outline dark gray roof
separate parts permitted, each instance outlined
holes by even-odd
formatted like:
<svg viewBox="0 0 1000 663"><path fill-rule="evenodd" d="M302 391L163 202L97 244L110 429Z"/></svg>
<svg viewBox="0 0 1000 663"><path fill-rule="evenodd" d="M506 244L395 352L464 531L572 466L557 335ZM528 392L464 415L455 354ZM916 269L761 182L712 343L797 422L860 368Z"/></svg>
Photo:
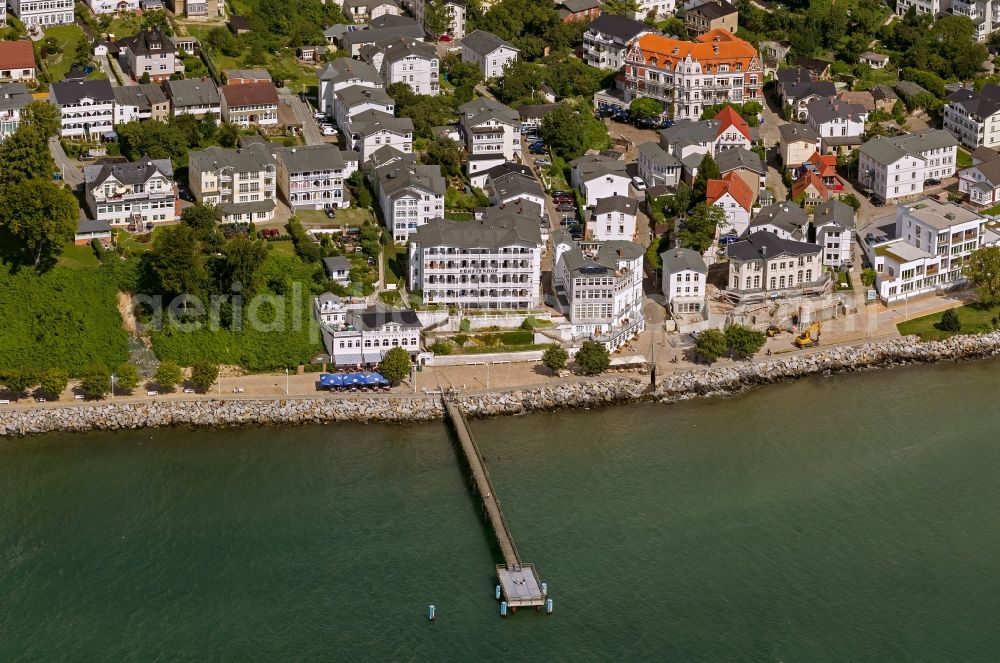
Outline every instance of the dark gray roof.
<svg viewBox="0 0 1000 663"><path fill-rule="evenodd" d="M212 80L206 78L196 79L170 80L165 82L167 92L174 107L197 107L221 105L220 91Z"/></svg>
<svg viewBox="0 0 1000 663"><path fill-rule="evenodd" d="M488 120L495 119L511 125L518 125L520 118L518 112L495 100L485 97L481 97L466 103L458 107L462 124L467 127L474 126Z"/></svg>
<svg viewBox="0 0 1000 663"><path fill-rule="evenodd" d="M927 90L915 82L909 81L899 81L894 85L897 92L905 97L911 98L923 94L930 94Z"/></svg>
<svg viewBox="0 0 1000 663"><path fill-rule="evenodd" d="M241 203L223 203L218 206L221 212L226 215L240 213L240 214L253 213L266 213L275 209L276 205L275 201L271 199L258 201Z"/></svg>
<svg viewBox="0 0 1000 663"><path fill-rule="evenodd" d="M680 160L670 154L657 143L650 141L638 145L638 153L657 164L664 166L670 166L679 167L682 165Z"/></svg>
<svg viewBox="0 0 1000 663"><path fill-rule="evenodd" d="M724 0L709 0L709 1L695 7L686 12L699 14L709 20L714 20L728 15L737 12L737 8Z"/></svg>
<svg viewBox="0 0 1000 663"><path fill-rule="evenodd" d="M729 245L727 249L727 256L732 259L744 261L759 260L768 260L785 255L792 256L798 256L818 253L822 250L820 246L806 242L784 239L771 232L759 231L751 234L742 240Z"/></svg>
<svg viewBox="0 0 1000 663"><path fill-rule="evenodd" d="M369 43L397 36L404 36L421 39L424 37L424 29L415 21L406 17L390 15L385 15L373 20L369 29L350 32L344 35L343 40L345 44L350 46ZM398 21L383 21L379 19L391 19L398 19Z"/></svg>
<svg viewBox="0 0 1000 663"><path fill-rule="evenodd" d="M115 97L112 86L108 80L65 80L51 85L52 93L57 105L71 105L78 104L82 98L90 98L96 101L109 102L113 101Z"/></svg>
<svg viewBox="0 0 1000 663"><path fill-rule="evenodd" d="M855 227L855 212L853 208L846 204L838 200L832 198L827 201L822 202L815 207L813 221L814 225L818 227L829 224L833 224L845 229L853 230Z"/></svg>
<svg viewBox="0 0 1000 663"><path fill-rule="evenodd" d="M350 132L364 136L384 130L399 134L412 133L414 129L412 119L407 117L397 118L391 114L374 110L367 110L350 117Z"/></svg>
<svg viewBox="0 0 1000 663"><path fill-rule="evenodd" d="M152 26L140 31L137 35L121 39L118 43L121 48L127 48L134 53L145 56L152 54L168 54L176 52L176 48L173 42L159 31L156 27Z"/></svg>
<svg viewBox="0 0 1000 663"><path fill-rule="evenodd" d="M983 176L988 183L993 187L1000 186L1000 159L994 158L979 163L974 166Z"/></svg>
<svg viewBox="0 0 1000 663"><path fill-rule="evenodd" d="M699 273L706 274L708 270L703 258L699 253L693 250L685 248L676 248L660 253L663 264L663 269L664 273L675 273L687 270L695 271Z"/></svg>
<svg viewBox="0 0 1000 663"><path fill-rule="evenodd" d="M799 68L780 68L776 71L775 75L780 84L785 85L796 82L808 82L814 79L813 73L807 69Z"/></svg>
<svg viewBox="0 0 1000 663"><path fill-rule="evenodd" d="M893 101L898 100L898 97L894 91L888 85L875 85L870 90L873 96L876 101L889 100Z"/></svg>
<svg viewBox="0 0 1000 663"><path fill-rule="evenodd" d="M166 96L161 87L155 84L140 84L142 85L123 86L115 87L113 90L117 105L131 105L146 110L151 109L154 104L162 104L168 101Z"/></svg>
<svg viewBox="0 0 1000 663"><path fill-rule="evenodd" d="M542 241L537 216L515 213L510 215L494 216L474 221L457 221L441 219L433 219L416 229L410 236L410 243L419 243L422 247L445 246L461 248L498 248L509 246L535 247L541 245Z"/></svg>
<svg viewBox="0 0 1000 663"><path fill-rule="evenodd" d="M792 99L800 99L811 96L830 97L835 97L837 93L834 83L829 81L805 81L803 82L795 82L784 84L783 89L786 97Z"/></svg>
<svg viewBox="0 0 1000 663"><path fill-rule="evenodd" d="M478 178L482 176L496 178L509 173L517 173L525 176L532 177L532 171L530 167L512 162L506 162L476 174Z"/></svg>
<svg viewBox="0 0 1000 663"><path fill-rule="evenodd" d="M963 88L955 92L948 97L949 104L959 106L965 109L969 114L982 119L989 117L1000 111L1000 86L990 84L983 87L981 91L977 93L967 88Z"/></svg>
<svg viewBox="0 0 1000 663"><path fill-rule="evenodd" d="M675 144L679 145L700 144L713 141L718 135L720 125L719 121L713 119L700 121L684 120L679 120L672 126L660 131L661 143L669 145Z"/></svg>
<svg viewBox="0 0 1000 663"><path fill-rule="evenodd" d="M801 235L808 223L808 217L806 212L794 202L786 201L764 207L763 207L750 222L750 228L760 225L769 224L781 229L793 235Z"/></svg>
<svg viewBox="0 0 1000 663"><path fill-rule="evenodd" d="M232 168L238 172L260 171L266 165L276 165L276 161L265 144L252 144L240 149L231 149L215 147L211 147L204 150L189 153L189 169L195 172L216 171L221 168Z"/></svg>
<svg viewBox="0 0 1000 663"><path fill-rule="evenodd" d="M358 81L377 83L376 87L381 87L383 82L379 73L370 63L349 58L338 58L329 62L319 73L319 79L335 82Z"/></svg>
<svg viewBox="0 0 1000 663"><path fill-rule="evenodd" d="M885 165L893 163L908 154L916 155L929 150L957 146L958 141L950 132L943 130L930 130L919 134L910 134L889 138L880 136L868 141L861 146L860 151L878 163Z"/></svg>
<svg viewBox="0 0 1000 663"><path fill-rule="evenodd" d="M562 254L561 259L570 272L575 275L615 272L619 261L624 260L631 261L641 257L644 253L643 247L631 241L615 240L602 242L582 242Z"/></svg>
<svg viewBox="0 0 1000 663"><path fill-rule="evenodd" d="M798 56L793 58L792 62L795 66L807 69L815 73L822 73L827 71L831 67L831 62L815 58L803 56Z"/></svg>
<svg viewBox="0 0 1000 663"><path fill-rule="evenodd" d="M274 148L274 154L289 173L309 172L314 171L343 169L348 161L356 164L359 160L358 154L352 151L345 152L331 144L320 144L318 145Z"/></svg>
<svg viewBox="0 0 1000 663"><path fill-rule="evenodd" d="M373 61L377 54L382 54L384 62L394 62L411 56L421 58L425 60L434 60L438 59L436 48L431 44L406 36L395 36L390 38L377 41L362 47L359 54L361 58L369 62Z"/></svg>
<svg viewBox="0 0 1000 663"><path fill-rule="evenodd" d="M736 149L729 149L718 152L715 158L717 166L719 167L720 173L724 174L733 170L746 169L761 175L766 175L766 167L757 153L744 149L738 148Z"/></svg>
<svg viewBox="0 0 1000 663"><path fill-rule="evenodd" d="M372 171L394 163L405 163L410 164L415 163L416 159L412 153L405 153L390 145L385 145L370 154L367 165Z"/></svg>
<svg viewBox="0 0 1000 663"><path fill-rule="evenodd" d="M85 182L88 189L99 186L105 182L111 176L123 184L135 185L144 183L157 173L161 174L170 179L174 176L170 159L159 159L153 160L146 156L135 162L87 165L84 169Z"/></svg>
<svg viewBox="0 0 1000 663"><path fill-rule="evenodd" d="M329 257L324 257L322 261L326 270L327 274L332 274L339 271L350 271L351 267L350 261L345 256L331 256Z"/></svg>
<svg viewBox="0 0 1000 663"><path fill-rule="evenodd" d="M588 30L612 36L626 42L631 40L643 32L657 32L654 28L642 22L612 14L604 13L589 24Z"/></svg>
<svg viewBox="0 0 1000 663"><path fill-rule="evenodd" d="M0 83L0 111L6 111L19 110L23 108L32 101L33 97L22 82Z"/></svg>
<svg viewBox="0 0 1000 663"><path fill-rule="evenodd" d="M545 117L550 112L559 106L557 103L549 103L545 104L529 104L523 105L518 108L518 112L521 119L531 118L532 119Z"/></svg>
<svg viewBox="0 0 1000 663"><path fill-rule="evenodd" d="M485 57L497 49L503 46L516 51L520 51L514 45L492 33L482 30L477 29L463 38L461 43L463 48L467 48L474 52L481 57Z"/></svg>
<svg viewBox="0 0 1000 663"><path fill-rule="evenodd" d="M558 4L569 12L574 13L585 11L598 7L602 4L597 0L561 0Z"/></svg>
<svg viewBox="0 0 1000 663"><path fill-rule="evenodd" d="M820 136L816 131L807 125L793 123L779 124L779 132L782 143L786 143L800 141L804 141L812 143L816 143L820 141Z"/></svg>
<svg viewBox="0 0 1000 663"><path fill-rule="evenodd" d="M488 185L500 199L507 199L518 196L527 195L538 197L544 197L544 193L540 185L532 176L514 172L509 172L488 177Z"/></svg>
<svg viewBox="0 0 1000 663"><path fill-rule="evenodd" d="M860 123L867 114L867 110L862 105L851 103L835 98L819 98L810 102L807 106L810 122L821 124L837 119L846 118Z"/></svg>
<svg viewBox="0 0 1000 663"><path fill-rule="evenodd" d="M372 103L378 104L382 106L387 106L394 107L394 102L384 88L376 88L360 85L352 85L336 91L335 96L338 103L349 109L356 106Z"/></svg>
<svg viewBox="0 0 1000 663"><path fill-rule="evenodd" d="M635 215L637 208L637 200L628 197L618 195L599 199L598 200L595 207L595 214L603 214L611 212L620 212L628 214Z"/></svg>
<svg viewBox="0 0 1000 663"><path fill-rule="evenodd" d="M417 165L401 163L390 165L377 171L377 176L380 190L390 197L395 197L405 192L411 192L427 191L439 196L444 195L447 186L439 165Z"/></svg>
<svg viewBox="0 0 1000 663"><path fill-rule="evenodd" d="M100 220L82 219L78 221L77 230L77 234L91 233L111 232L110 223L106 220Z"/></svg>
<svg viewBox="0 0 1000 663"><path fill-rule="evenodd" d="M581 181L590 181L596 178L612 174L624 177L627 177L626 166L623 161L600 155L586 155L569 163L578 172Z"/></svg>
<svg viewBox="0 0 1000 663"><path fill-rule="evenodd" d="M390 323L398 324L404 327L420 329L422 326L415 311L407 309L392 309L382 306L376 305L359 312L349 312L348 316L353 322L355 327L366 330L374 330Z"/></svg>

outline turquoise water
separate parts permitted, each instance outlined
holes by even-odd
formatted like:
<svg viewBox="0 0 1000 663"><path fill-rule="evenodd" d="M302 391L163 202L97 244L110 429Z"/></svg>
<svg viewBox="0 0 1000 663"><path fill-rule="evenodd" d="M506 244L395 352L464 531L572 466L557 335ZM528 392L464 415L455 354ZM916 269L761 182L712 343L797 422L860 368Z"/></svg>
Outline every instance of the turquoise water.
<svg viewBox="0 0 1000 663"><path fill-rule="evenodd" d="M445 426L336 426L228 431L164 431L50 436L0 442L0 661L101 660L531 660L814 661L996 661L1000 645L1000 409L996 408L1000 363L984 362L955 366L919 367L782 384L730 399L547 414L472 422L523 559L536 563L554 598L553 616L524 611L501 620L493 596L495 552L466 486ZM425 619L429 603L437 605L437 621Z"/></svg>

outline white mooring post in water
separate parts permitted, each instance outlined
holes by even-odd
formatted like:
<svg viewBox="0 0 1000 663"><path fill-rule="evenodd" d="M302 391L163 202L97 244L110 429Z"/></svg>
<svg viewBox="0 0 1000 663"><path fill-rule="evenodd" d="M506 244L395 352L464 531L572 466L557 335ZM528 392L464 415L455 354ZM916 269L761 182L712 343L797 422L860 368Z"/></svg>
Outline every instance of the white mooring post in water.
<svg viewBox="0 0 1000 663"><path fill-rule="evenodd" d="M429 621L434 621L435 619L435 605L431 604L428 609L428 617Z"/></svg>

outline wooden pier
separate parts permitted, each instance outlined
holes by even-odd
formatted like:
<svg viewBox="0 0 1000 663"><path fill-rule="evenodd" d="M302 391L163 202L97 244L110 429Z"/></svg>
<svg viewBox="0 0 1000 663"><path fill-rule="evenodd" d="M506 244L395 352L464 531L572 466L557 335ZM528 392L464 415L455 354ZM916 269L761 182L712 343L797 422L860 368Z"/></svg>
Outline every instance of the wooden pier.
<svg viewBox="0 0 1000 663"><path fill-rule="evenodd" d="M464 415L456 405L446 398L442 401L454 428L476 491L481 499L483 508L504 560L504 564L497 565L496 569L503 600L512 608L528 606L540 607L545 605L547 593L543 588L534 566L521 561L484 461L467 425Z"/></svg>

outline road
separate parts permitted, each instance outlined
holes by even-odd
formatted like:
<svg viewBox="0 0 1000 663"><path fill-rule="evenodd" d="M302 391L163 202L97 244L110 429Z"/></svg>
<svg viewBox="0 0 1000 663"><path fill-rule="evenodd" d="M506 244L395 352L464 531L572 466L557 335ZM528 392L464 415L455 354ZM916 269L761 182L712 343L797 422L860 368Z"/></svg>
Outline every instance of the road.
<svg viewBox="0 0 1000 663"><path fill-rule="evenodd" d="M58 139L54 137L49 139L49 148L57 167L62 174L64 182L70 186L74 190L81 186L84 180L82 167L76 162L68 157L62 147Z"/></svg>
<svg viewBox="0 0 1000 663"><path fill-rule="evenodd" d="M314 117L313 112L307 104L301 101L297 95L291 94L281 94L281 102L286 104L291 108L297 119L302 124L303 130L303 135L307 145L319 145L325 142L324 138Z"/></svg>

